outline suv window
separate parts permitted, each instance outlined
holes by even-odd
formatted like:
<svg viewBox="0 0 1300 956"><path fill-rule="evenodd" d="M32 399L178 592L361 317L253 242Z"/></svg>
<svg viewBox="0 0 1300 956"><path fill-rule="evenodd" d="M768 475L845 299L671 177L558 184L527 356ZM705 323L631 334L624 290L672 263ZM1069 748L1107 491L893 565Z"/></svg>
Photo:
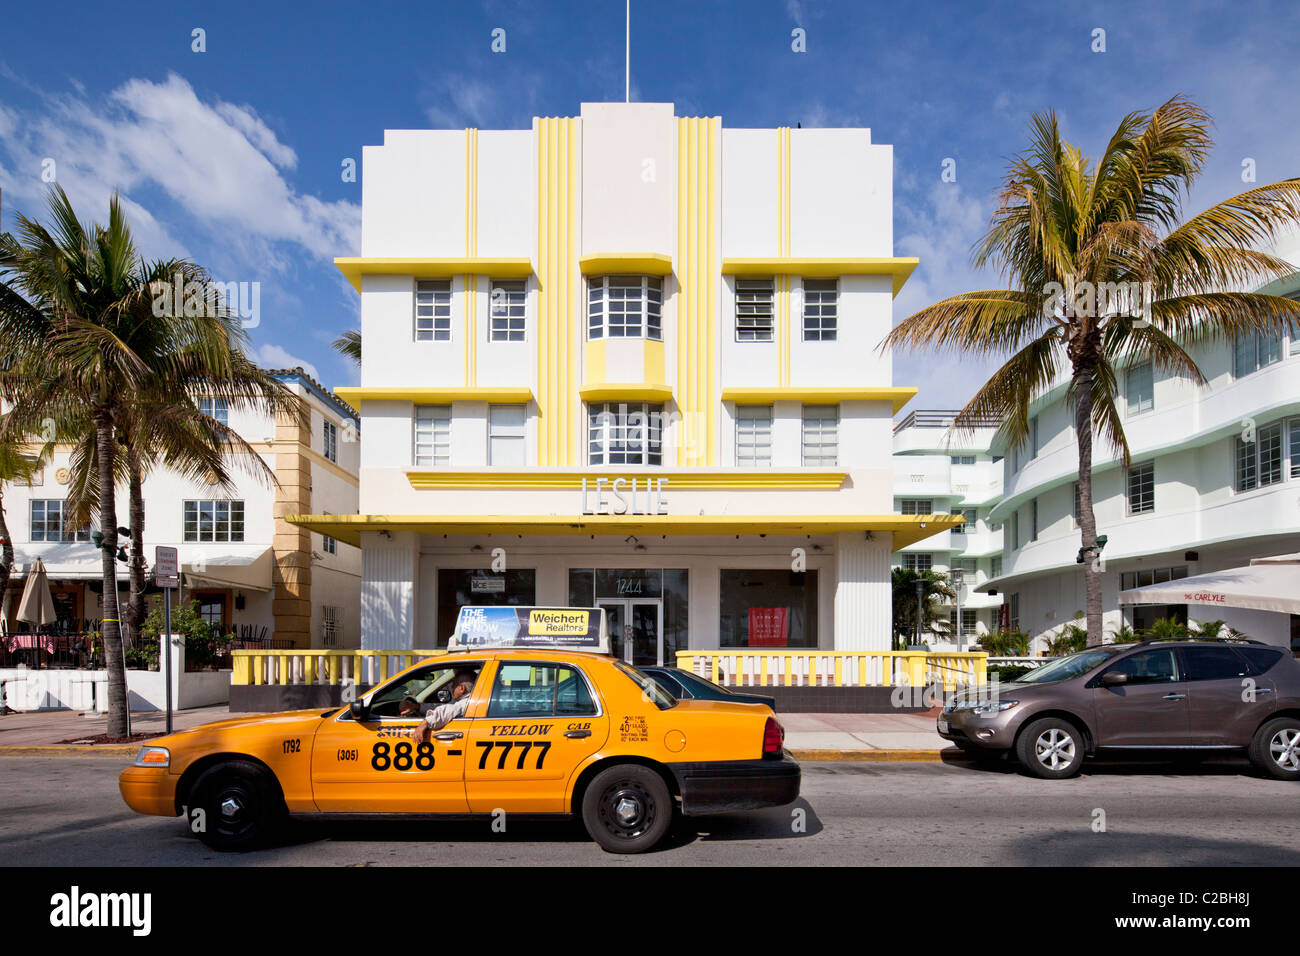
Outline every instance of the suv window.
<svg viewBox="0 0 1300 956"><path fill-rule="evenodd" d="M1283 653L1282 649L1251 646L1238 646L1233 648L1238 654L1244 657L1250 667L1250 675L1254 676L1262 674L1268 670L1281 659Z"/></svg>
<svg viewBox="0 0 1300 956"><path fill-rule="evenodd" d="M1132 685L1174 682L1179 680L1174 651L1171 647L1140 651L1118 661L1105 672L1128 674L1128 684Z"/></svg>
<svg viewBox="0 0 1300 956"><path fill-rule="evenodd" d="M595 715L596 707L584 678L578 670L568 665L503 661L499 665L487 712L487 717L544 717L564 715Z"/></svg>
<svg viewBox="0 0 1300 956"><path fill-rule="evenodd" d="M1245 661L1230 647L1181 647L1181 652L1186 670L1186 680L1210 680L1233 679L1248 675L1250 670Z"/></svg>

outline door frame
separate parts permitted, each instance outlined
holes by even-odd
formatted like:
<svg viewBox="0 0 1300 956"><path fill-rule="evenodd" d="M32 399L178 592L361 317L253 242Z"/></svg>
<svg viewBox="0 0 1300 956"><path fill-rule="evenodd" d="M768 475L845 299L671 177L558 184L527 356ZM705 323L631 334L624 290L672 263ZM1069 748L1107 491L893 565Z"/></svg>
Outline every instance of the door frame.
<svg viewBox="0 0 1300 956"><path fill-rule="evenodd" d="M655 605L657 611L656 618L657 624L655 666L663 666L664 640L663 630L664 626L663 597L634 597L600 598L596 599L596 606L603 608L610 605L617 605L621 606L625 626L630 622L632 606L636 604L646 604Z"/></svg>

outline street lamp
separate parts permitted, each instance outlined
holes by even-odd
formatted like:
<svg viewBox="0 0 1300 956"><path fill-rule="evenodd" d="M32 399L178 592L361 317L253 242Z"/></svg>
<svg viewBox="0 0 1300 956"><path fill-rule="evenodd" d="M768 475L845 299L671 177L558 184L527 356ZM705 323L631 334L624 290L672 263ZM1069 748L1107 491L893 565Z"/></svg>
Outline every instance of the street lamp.
<svg viewBox="0 0 1300 956"><path fill-rule="evenodd" d="M922 643L921 639L923 623L923 600L924 586L925 582L923 577L918 577L915 583L917 595L917 626L915 642L916 646L920 647Z"/></svg>
<svg viewBox="0 0 1300 956"><path fill-rule="evenodd" d="M963 650L962 639L961 598L960 594L965 571L961 568L953 568L950 573L955 595L956 617L956 622L955 626L957 642L957 650L960 654Z"/></svg>

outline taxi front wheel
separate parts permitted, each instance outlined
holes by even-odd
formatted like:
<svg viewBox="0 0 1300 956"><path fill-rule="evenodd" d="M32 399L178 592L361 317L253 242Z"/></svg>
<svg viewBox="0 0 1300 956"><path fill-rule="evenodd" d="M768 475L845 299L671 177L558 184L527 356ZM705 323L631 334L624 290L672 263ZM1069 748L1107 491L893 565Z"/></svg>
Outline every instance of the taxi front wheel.
<svg viewBox="0 0 1300 956"><path fill-rule="evenodd" d="M214 766L203 773L194 786L194 805L204 810L201 829L190 822L202 842L215 849L223 851L242 851L252 849L264 843L284 817L284 806L277 788L265 770L250 761L234 760Z"/></svg>
<svg viewBox="0 0 1300 956"><path fill-rule="evenodd" d="M616 853L637 853L649 850L663 838L671 824L673 807L670 793L663 779L651 769L638 765L628 764L608 768L595 777L585 791L582 804L582 818L588 833L606 851Z"/></svg>

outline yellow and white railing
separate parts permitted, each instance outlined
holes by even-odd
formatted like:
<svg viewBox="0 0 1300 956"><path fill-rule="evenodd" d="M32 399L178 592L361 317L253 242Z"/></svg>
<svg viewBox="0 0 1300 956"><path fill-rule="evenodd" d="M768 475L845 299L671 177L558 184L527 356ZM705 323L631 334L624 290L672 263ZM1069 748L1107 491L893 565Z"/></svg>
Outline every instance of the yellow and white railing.
<svg viewBox="0 0 1300 956"><path fill-rule="evenodd" d="M907 686L920 687L939 685L946 691L985 683L987 654L980 652L880 651L876 652L842 651L814 649L797 650L717 649L677 651L677 665L725 687L793 686Z"/></svg>
<svg viewBox="0 0 1300 956"><path fill-rule="evenodd" d="M285 650L232 650L232 685L291 685L314 684L339 685L347 682L363 685L372 685L384 680L422 659L446 654L446 650L390 650L330 649L310 650L289 649Z"/></svg>
<svg viewBox="0 0 1300 956"><path fill-rule="evenodd" d="M873 651L722 649L677 651L677 665L721 685L732 687L792 686L941 686L945 691L986 683L987 654L978 652ZM399 650L290 649L284 650L233 650L233 685L339 685L347 682L367 686L379 683L420 660L446 654L445 650Z"/></svg>

